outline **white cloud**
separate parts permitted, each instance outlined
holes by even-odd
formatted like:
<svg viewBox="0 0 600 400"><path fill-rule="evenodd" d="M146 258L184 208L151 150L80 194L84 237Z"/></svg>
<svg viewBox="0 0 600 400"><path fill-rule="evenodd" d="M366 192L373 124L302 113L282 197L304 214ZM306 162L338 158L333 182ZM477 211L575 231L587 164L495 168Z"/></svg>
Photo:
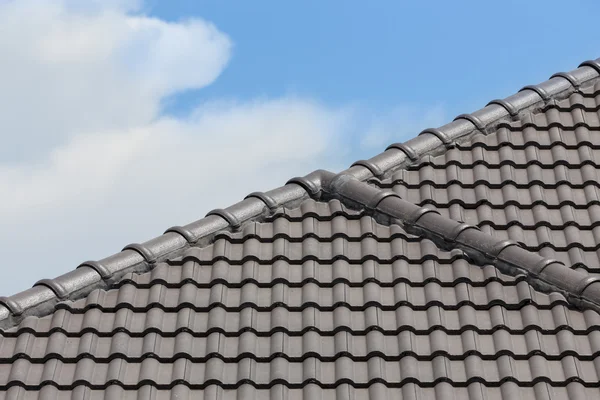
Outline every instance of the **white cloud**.
<svg viewBox="0 0 600 400"><path fill-rule="evenodd" d="M155 18L129 14L125 9L113 5L103 7L94 2L20 0L0 3L0 50L3 60L0 64L0 126L10 137L10 144L0 149L0 160L18 160L40 156L47 147L64 143L71 136L82 133L114 129L132 128L152 121L156 118L162 98L183 89L200 88L213 82L224 68L230 56L231 40L211 24L197 18L177 23L168 23Z"/></svg>
<svg viewBox="0 0 600 400"><path fill-rule="evenodd" d="M334 110L304 98L258 99L252 102L215 102L200 104L191 115L178 118L161 115L159 106L165 97L184 89L200 88L213 82L227 65L232 47L230 39L210 23L197 19L171 23L140 15L137 2L94 2L18 0L0 4L0 53L4 56L0 68L0 129L3 145L0 151L0 243L4 244L0 295L28 288L35 280L67 272L86 259L98 259L116 252L126 243L147 240L172 225L184 224L200 218L211 208L230 205L252 190L266 190L284 183L290 176L309 173L315 166L338 169L344 156L340 134L349 120L343 110ZM336 153L328 151L335 142Z"/></svg>
<svg viewBox="0 0 600 400"><path fill-rule="evenodd" d="M162 117L151 123L128 129L90 133L76 136L66 144L52 149L46 158L36 163L23 166L0 166L0 192L12 194L0 205L0 219L16 222L36 215L51 213L58 208L68 206L72 211L82 207L101 207L107 196L126 197L149 191L153 192L151 199L140 206L153 214L162 212L150 208L156 201L172 201L174 191L185 190L188 197L210 191L210 186L217 185L225 188L240 175L249 175L251 183L270 183L264 179L273 165L285 164L286 177L289 169L296 169L298 173L311 172L303 169L307 162L322 157L343 126L344 114L304 100L287 98L244 104L201 105L191 117L184 119ZM203 203L213 203L209 200L202 199ZM198 203L197 199L190 199L192 203Z"/></svg>
<svg viewBox="0 0 600 400"><path fill-rule="evenodd" d="M365 133L361 137L361 144L363 148L370 149L374 148L382 150L388 145L394 142L403 142L413 137L425 128L436 127L443 125L446 120L443 108L439 106L427 109L419 108L421 107L403 105L379 114L373 114L367 124L367 128Z"/></svg>

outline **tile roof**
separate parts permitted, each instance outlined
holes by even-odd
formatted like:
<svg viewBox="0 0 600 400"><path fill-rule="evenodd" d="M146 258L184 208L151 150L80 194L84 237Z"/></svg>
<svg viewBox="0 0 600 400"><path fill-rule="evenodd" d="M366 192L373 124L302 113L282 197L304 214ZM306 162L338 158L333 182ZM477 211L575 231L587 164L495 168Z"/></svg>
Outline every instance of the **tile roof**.
<svg viewBox="0 0 600 400"><path fill-rule="evenodd" d="M401 144L394 144L371 160L361 160L339 175L320 170L267 193L254 193L233 207L211 211L206 218L183 227L171 227L165 234L146 243L127 245L122 252L96 262L89 261L62 277L40 281L30 290L0 300L0 397L12 399L61 398L370 398L585 398L600 395L600 304L598 163L596 157L600 127L596 98L600 93L600 62L596 60L504 99L492 101L488 106Z"/></svg>
<svg viewBox="0 0 600 400"><path fill-rule="evenodd" d="M8 388L8 396L45 390L43 382L69 392L84 383L90 395L116 385L127 389L130 396L138 396L145 383L168 397L167 389L179 387L190 396L205 395L215 385L226 391L248 390L267 397L274 390L309 393L308 384L325 393L345 392L351 396L378 383L384 384L378 390L391 396L410 391L420 393L431 387L441 396L487 391L488 386L524 397L536 390L553 395L565 392L586 394L598 386L598 373L594 365L600 347L599 314L591 310L580 312L558 293L546 294L534 290L522 275L515 277L503 274L493 265L475 266L461 250L442 251L430 240L409 234L398 225L384 226L363 213L347 212L338 200L322 203L306 199L298 210L281 210L263 223L251 222L238 232L217 234L210 246L189 248L179 257L159 264L148 273L128 273L110 290L96 289L83 299L60 303L53 314L41 318L30 316L4 334L0 347L0 387Z"/></svg>
<svg viewBox="0 0 600 400"><path fill-rule="evenodd" d="M546 257L557 259L572 267L596 275L600 273L600 168L600 121L596 99L600 100L600 83L584 88L563 100L547 103L539 113L525 115L517 121L500 123L494 135L475 135L470 142L459 144L438 156L427 155L408 167L396 171L387 179L370 179L370 183L381 189L392 190L408 201L436 209L443 215L457 221L475 225L496 238L516 240L522 247Z"/></svg>

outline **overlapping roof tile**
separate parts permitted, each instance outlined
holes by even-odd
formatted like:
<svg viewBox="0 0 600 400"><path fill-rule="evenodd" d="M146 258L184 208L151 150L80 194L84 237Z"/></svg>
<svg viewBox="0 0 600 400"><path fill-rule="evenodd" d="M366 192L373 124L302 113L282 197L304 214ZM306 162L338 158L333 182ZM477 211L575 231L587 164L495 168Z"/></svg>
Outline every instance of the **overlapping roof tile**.
<svg viewBox="0 0 600 400"><path fill-rule="evenodd" d="M172 227L163 235L146 243L127 245L122 252L97 262L89 261L62 277L41 281L26 292L0 299L0 398L15 399L111 398L202 399L272 398L375 399L395 398L422 399L594 398L600 395L600 202L598 181L600 62L590 60L571 73L559 74L504 100L495 100L483 109L437 129L429 129L407 143L395 144L371 160L360 160L338 176L321 170L267 193L253 193L238 205L209 212L206 218L184 227Z"/></svg>
<svg viewBox="0 0 600 400"><path fill-rule="evenodd" d="M557 259L574 268L580 268L594 274L600 273L600 187L599 183L600 149L600 122L598 118L600 85L596 84L582 89L563 100L546 105L540 113L526 116L517 121L502 123L494 133L489 135L475 135L472 141L460 144L438 156L426 156L407 168L396 171L390 178L383 180L372 179L371 183L382 189L390 189L411 202L432 207L451 219L479 226L482 230L499 238L515 240L527 249L547 257Z"/></svg>
<svg viewBox="0 0 600 400"><path fill-rule="evenodd" d="M41 391L49 385L67 392L85 386L84 394L116 386L141 393L145 381L159 394L183 385L190 396L204 395L216 386L228 393L239 392L241 386L250 385L257 395L283 385L285 391L302 390L311 383L320 394L335 393L342 388L351 396L378 383L388 396L400 396L408 385L421 392L428 388L459 397L465 390L481 392L493 386L526 397L536 385L551 394L561 393L568 384L571 391L585 393L599 385L596 360L600 355L600 332L593 330L600 322L597 312L576 310L562 295L536 292L523 277L505 275L492 265L476 266L460 251L442 251L431 241L408 234L398 225L384 226L362 213L327 213L342 208L337 200L322 204L309 199L297 210L279 212L264 223L249 223L240 232L218 234L211 245L191 248L173 260L158 264L152 271L142 274L130 273L110 290L97 289L83 299L60 303L49 317L27 317L20 325L5 332L0 342L0 386L12 393Z"/></svg>

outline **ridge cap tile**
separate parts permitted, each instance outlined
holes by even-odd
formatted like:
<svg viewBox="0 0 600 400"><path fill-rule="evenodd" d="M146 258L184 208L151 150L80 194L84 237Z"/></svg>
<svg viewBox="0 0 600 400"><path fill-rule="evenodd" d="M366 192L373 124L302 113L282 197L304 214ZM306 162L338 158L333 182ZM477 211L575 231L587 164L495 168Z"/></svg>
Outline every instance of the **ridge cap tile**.
<svg viewBox="0 0 600 400"><path fill-rule="evenodd" d="M563 264L526 249L514 240L498 238L477 229L466 229L465 224L441 215L438 211L417 205L396 196L386 196L380 199L384 191L356 179L343 179L338 175L333 178L329 196L337 196L355 203L370 205L377 201L373 211L382 213L389 217L402 221L407 232L421 235L434 241L440 249L450 243L466 252L478 265L491 264L503 272L515 274L519 271L525 272L531 285L543 292L550 290L564 293L573 304L578 306L587 305L600 313L600 296L595 296L596 292L586 295L586 289L596 283L600 282L600 278L567 267Z"/></svg>
<svg viewBox="0 0 600 400"><path fill-rule="evenodd" d="M509 98L496 100L474 113L459 115L456 120L439 128L422 131L430 135L420 135L407 142L392 145L375 157L355 163L344 172L362 181L377 175L387 175L424 155L446 150L458 139L462 140L475 132L483 131L507 118L522 118L519 114L534 107L541 102L565 97L584 86L598 84L600 72L600 59L582 62L577 69L570 72L556 74L538 85L527 86ZM272 214L276 206L291 206L308 197L319 197L321 189L320 170L305 177L293 178L283 186L261 195L251 194L242 201L226 209L213 210L207 216L219 216L219 219L205 218L185 226L168 229L163 235L139 245L130 245L125 248L135 255L128 255L123 251L98 262L91 261L83 263L77 268L86 266L97 273L101 281L106 283L108 278L116 280L125 273L135 270L145 271L158 261L177 256L180 251L189 246L192 238L197 239L198 244L206 243L214 233L228 228L236 230L247 221L264 217L265 204ZM18 314L50 313L55 308L46 306L47 300L38 303L32 298L19 304L26 291L0 299L0 329L19 323ZM65 293L59 286L53 283L54 279L45 279L36 283L51 290L56 300L60 298L71 299L72 293ZM84 289L77 291L78 296L86 295ZM515 107L518 99L522 107ZM8 310L8 317L3 318L6 314L4 310Z"/></svg>

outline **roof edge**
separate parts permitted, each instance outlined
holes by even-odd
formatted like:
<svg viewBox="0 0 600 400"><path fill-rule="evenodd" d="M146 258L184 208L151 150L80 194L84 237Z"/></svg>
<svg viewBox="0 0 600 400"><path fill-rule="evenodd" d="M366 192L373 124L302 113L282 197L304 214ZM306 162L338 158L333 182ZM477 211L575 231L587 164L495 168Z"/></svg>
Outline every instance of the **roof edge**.
<svg viewBox="0 0 600 400"><path fill-rule="evenodd" d="M167 229L164 234L141 244L126 245L122 251L98 261L86 261L73 270L56 278L40 280L31 288L8 297L0 296L0 330L13 326L29 315L43 316L51 313L56 303L63 300L73 300L83 297L96 288L109 286L125 274L132 271L142 272L152 269L156 263L178 254L191 245L201 245L209 242L216 232L228 229L235 230L248 221L260 219L279 207L293 207L309 196L315 196L322 188L322 171L316 171L301 178L293 178L283 186L264 193L253 192L243 200L225 209L213 210L204 218L184 226L177 226ZM582 62L579 67L571 72L555 74L548 80L537 85L526 86L517 93L502 100L493 100L483 108L470 114L462 114L453 121L439 128L424 129L418 136L403 143L392 144L383 152L367 160L358 161L341 173L361 181L374 177L381 178L424 155L442 152L451 147L459 140L466 140L471 134L488 132L499 123L507 119L518 119L519 115L551 100L563 98L596 81L600 74L600 59Z"/></svg>

